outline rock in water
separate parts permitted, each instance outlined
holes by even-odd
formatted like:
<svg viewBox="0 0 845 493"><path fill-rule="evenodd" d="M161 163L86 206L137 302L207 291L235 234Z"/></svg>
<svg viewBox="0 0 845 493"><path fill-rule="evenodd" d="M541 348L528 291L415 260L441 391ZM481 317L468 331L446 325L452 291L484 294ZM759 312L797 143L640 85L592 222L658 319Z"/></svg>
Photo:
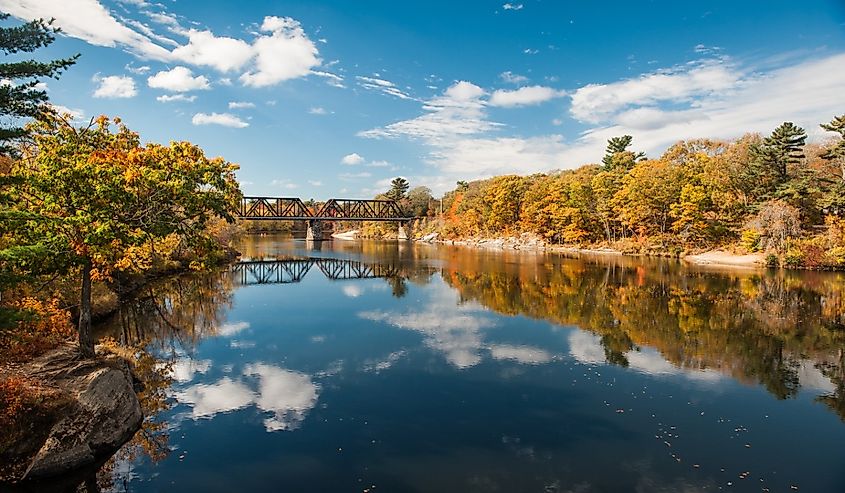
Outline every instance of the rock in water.
<svg viewBox="0 0 845 493"><path fill-rule="evenodd" d="M109 456L134 435L143 421L143 414L133 386L132 374L126 362L117 358L105 358L87 359L81 357L75 346L67 346L38 358L29 365L26 372L29 376L59 390L69 401L52 420L52 425L43 443L29 443L19 449L38 450L35 454L19 458L29 462L24 475L25 479L45 478L66 473L91 464L101 458Z"/></svg>

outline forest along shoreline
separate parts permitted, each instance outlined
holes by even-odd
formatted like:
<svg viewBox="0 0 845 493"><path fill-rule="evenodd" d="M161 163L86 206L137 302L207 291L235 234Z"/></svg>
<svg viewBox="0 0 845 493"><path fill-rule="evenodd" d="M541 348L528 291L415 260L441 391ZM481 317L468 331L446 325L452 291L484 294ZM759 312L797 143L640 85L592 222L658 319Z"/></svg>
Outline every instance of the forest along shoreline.
<svg viewBox="0 0 845 493"><path fill-rule="evenodd" d="M626 253L607 247L598 246L594 247L580 247L560 245L548 245L534 235L524 234L517 237L504 237L480 238L457 240L445 240L437 239L436 235L429 234L414 239L416 243L461 246L475 249L498 250L514 250L544 252L574 255L617 256L674 258L667 252L660 254L642 254ZM710 265L724 267L747 268L767 268L765 256L760 253L737 253L725 250L716 249L700 253L681 255L676 257L685 262L696 265Z"/></svg>
<svg viewBox="0 0 845 493"><path fill-rule="evenodd" d="M734 140L694 139L677 142L656 158L636 151L632 135L610 138L599 164L586 164L578 168L528 175L504 175L468 182L460 181L440 199L433 198L429 189L396 182L381 198L397 199L408 214L422 219L414 227L416 239L505 248L539 248L540 242L548 249L615 251L623 254L683 258L691 262L736 265L762 264L772 267L823 270L845 270L845 114L819 125L826 133L826 140L807 143L807 131L791 122L783 122L766 137L752 132ZM362 238L395 238L396 225L367 223L360 225ZM343 223L340 228L359 227Z"/></svg>

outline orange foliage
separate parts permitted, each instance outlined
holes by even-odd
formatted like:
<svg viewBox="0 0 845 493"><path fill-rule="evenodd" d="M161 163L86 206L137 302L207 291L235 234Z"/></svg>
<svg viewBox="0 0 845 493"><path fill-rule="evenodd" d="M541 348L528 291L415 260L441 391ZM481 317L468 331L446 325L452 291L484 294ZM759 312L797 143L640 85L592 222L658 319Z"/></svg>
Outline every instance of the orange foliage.
<svg viewBox="0 0 845 493"><path fill-rule="evenodd" d="M73 336L75 332L69 311L61 307L57 299L45 301L30 297L19 299L13 304L14 308L24 311L26 315L23 319L17 322L14 328L0 337L0 361L24 361L53 348Z"/></svg>
<svg viewBox="0 0 845 493"><path fill-rule="evenodd" d="M0 428L12 427L22 413L30 411L38 401L39 391L38 387L29 380L25 378L17 376L11 376L0 380Z"/></svg>

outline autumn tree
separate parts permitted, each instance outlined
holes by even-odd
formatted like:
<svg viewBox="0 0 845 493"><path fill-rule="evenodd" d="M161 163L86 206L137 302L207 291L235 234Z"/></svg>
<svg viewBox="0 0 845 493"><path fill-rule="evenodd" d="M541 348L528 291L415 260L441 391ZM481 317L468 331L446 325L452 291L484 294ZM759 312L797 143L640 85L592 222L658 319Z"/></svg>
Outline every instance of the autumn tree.
<svg viewBox="0 0 845 493"><path fill-rule="evenodd" d="M667 232L671 223L672 206L679 198L682 185L680 168L675 164L662 160L651 160L638 163L622 180L622 185L612 200L622 222L629 229L643 235L662 233Z"/></svg>
<svg viewBox="0 0 845 493"><path fill-rule="evenodd" d="M433 198L431 194L431 190L427 187L423 186L413 188L407 193L407 198L409 210L407 212L414 216L425 216L428 214L429 206Z"/></svg>
<svg viewBox="0 0 845 493"><path fill-rule="evenodd" d="M0 78L5 81L0 87L0 113L8 122L0 126L0 155L12 155L16 153L15 141L26 135L26 130L21 124L23 119L34 118L42 114L47 108L48 95L42 83L41 78L58 78L63 71L74 64L79 55L66 58L43 62L32 59L10 61L8 57L21 53L31 53L52 43L58 30L51 26L52 20L48 22L38 19L13 27L0 27L0 50L5 56L7 61L0 63ZM9 14L0 13L0 20L9 19Z"/></svg>
<svg viewBox="0 0 845 493"><path fill-rule="evenodd" d="M796 208L782 201L770 201L763 206L755 218L750 222L750 226L757 231L760 236L760 246L765 250L783 251L788 244L789 240L799 236L801 231L800 213Z"/></svg>
<svg viewBox="0 0 845 493"><path fill-rule="evenodd" d="M17 244L36 246L45 262L49 262L56 268L79 273L80 297L78 330L81 351L88 356L94 353L94 343L91 332L91 284L93 279L107 279L132 250L174 237L201 252L212 242L206 226L217 217L231 222L240 194L234 172L238 167L219 158L207 159L199 147L186 142L174 142L167 146L155 144L140 145L138 136L118 121L101 117L87 127L75 128L63 117L48 117L30 127L32 142L22 148L22 159L13 166L12 175L18 179L9 192L15 197L14 212L19 216L10 226Z"/></svg>
<svg viewBox="0 0 845 493"><path fill-rule="evenodd" d="M524 178L516 175L508 175L494 178L489 184L485 193L483 200L489 211L486 221L488 229L492 231L504 231L518 224L520 211L526 187Z"/></svg>

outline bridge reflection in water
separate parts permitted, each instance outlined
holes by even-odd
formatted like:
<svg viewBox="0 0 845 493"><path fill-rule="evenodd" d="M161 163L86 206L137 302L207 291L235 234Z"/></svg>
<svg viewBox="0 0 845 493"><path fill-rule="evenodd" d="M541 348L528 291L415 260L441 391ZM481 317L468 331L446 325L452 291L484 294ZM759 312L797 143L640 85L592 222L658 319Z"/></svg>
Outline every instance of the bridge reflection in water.
<svg viewBox="0 0 845 493"><path fill-rule="evenodd" d="M305 257L307 258L286 258L256 259L242 260L232 266L230 270L235 274L235 283L239 285L280 284L299 283L315 266L328 280L370 279L381 278L403 278L402 269L397 265L374 263L368 263L354 260L330 258Z"/></svg>

